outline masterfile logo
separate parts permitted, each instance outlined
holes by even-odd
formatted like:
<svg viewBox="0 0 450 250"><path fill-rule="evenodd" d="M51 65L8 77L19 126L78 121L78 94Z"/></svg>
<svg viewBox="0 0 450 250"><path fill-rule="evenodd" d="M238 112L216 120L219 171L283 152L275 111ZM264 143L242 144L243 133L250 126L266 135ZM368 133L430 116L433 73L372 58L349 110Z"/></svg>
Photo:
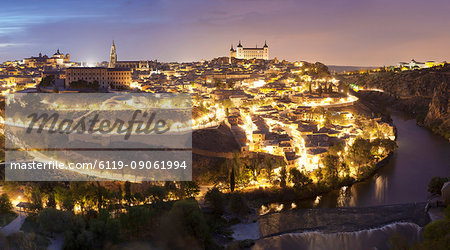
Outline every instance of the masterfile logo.
<svg viewBox="0 0 450 250"><path fill-rule="evenodd" d="M82 93L59 94L22 93L8 95L6 99L5 116L5 135L6 159L10 167L5 169L6 180L25 181L73 180L127 180L138 181L155 180L191 180L192 146L192 101L190 95L180 94L118 93ZM58 162L58 168L38 168L34 166L52 166L50 162ZM89 168L75 166L95 166Z"/></svg>

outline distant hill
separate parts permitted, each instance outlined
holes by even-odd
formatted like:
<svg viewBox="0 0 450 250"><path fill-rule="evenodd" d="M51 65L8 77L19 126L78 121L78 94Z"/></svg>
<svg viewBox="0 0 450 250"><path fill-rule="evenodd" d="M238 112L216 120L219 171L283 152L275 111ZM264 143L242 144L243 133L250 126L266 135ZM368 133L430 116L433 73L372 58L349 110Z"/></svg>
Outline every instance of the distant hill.
<svg viewBox="0 0 450 250"><path fill-rule="evenodd" d="M358 71L360 70L375 69L379 67L371 66L345 66L331 65L327 65L328 69L329 69L330 73L340 73L346 71L346 72L351 71Z"/></svg>

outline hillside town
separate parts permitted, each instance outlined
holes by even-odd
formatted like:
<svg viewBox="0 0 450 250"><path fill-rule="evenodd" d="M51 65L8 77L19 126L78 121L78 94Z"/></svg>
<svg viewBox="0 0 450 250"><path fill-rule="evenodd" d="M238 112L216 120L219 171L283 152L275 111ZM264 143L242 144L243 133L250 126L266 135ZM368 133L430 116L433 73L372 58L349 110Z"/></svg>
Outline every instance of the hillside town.
<svg viewBox="0 0 450 250"><path fill-rule="evenodd" d="M450 1L318 1L209 1L92 0L88 1L2 1L0 7L0 250L127 250L131 249L250 250L444 249L450 250L450 55L449 49Z"/></svg>
<svg viewBox="0 0 450 250"><path fill-rule="evenodd" d="M317 173L324 165L324 159L330 149L339 156L339 161L347 161L348 168L339 172L339 177L350 177L358 179L360 174L360 167L350 155L351 147L357 138L394 141L395 137L393 127L372 113L358 111L358 98L352 94L353 90L342 84L331 75L325 65L319 63L278 61L277 59L267 60L269 49L266 41L264 48L243 48L240 41L238 46L239 54L232 48L229 57L216 58L208 61L185 63L163 63L155 61L118 61L116 46L113 41L109 61L89 66L71 62L69 54L64 55L58 50L51 58L45 55L12 62L6 62L1 65L0 70L3 93L23 92L27 93L40 92L48 93L107 92L189 93L192 97L193 104L192 115L192 128L196 131L209 130L224 126L228 127L237 146L228 153L239 153L242 158L256 154L266 154L283 159L284 164L277 165L274 170L275 176L253 180L253 186L267 186L280 176L282 169L296 169L314 178L313 172ZM385 158L391 150L379 146L375 162ZM253 54L260 50L266 54L257 59ZM194 153L202 154L206 150L196 150L195 140L193 146Z"/></svg>

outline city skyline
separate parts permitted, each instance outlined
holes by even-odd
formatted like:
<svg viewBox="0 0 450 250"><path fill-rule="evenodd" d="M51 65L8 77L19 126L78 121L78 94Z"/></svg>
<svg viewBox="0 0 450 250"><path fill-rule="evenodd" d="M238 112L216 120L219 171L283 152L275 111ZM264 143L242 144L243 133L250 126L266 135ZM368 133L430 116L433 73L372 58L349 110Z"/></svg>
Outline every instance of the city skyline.
<svg viewBox="0 0 450 250"><path fill-rule="evenodd" d="M227 56L230 44L240 40L249 46L260 45L266 40L271 48L270 58L286 59L292 61L319 61L329 65L375 66L394 65L399 62L414 59L421 61L431 60L440 61L448 60L450 53L446 46L450 41L450 36L444 32L450 23L450 18L447 14L450 7L445 1L437 0L426 3L418 1L398 1L394 3L383 1L364 3L349 0L314 3L301 3L288 0L280 1L212 1L198 0L189 2L147 1L97 1L65 2L48 1L39 5L27 0L20 6L14 1L3 2L0 18L0 61L22 59L40 53L51 55L58 47L65 53L70 53L75 61L93 62L108 61L111 40L116 40L119 60L137 60L142 59L185 62Z"/></svg>

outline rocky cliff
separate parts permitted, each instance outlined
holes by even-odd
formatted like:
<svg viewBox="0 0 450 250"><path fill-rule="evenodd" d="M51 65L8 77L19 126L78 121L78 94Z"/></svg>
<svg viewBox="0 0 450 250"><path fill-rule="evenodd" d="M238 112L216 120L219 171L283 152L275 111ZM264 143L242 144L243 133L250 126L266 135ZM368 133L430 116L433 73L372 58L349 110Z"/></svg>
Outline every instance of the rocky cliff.
<svg viewBox="0 0 450 250"><path fill-rule="evenodd" d="M345 84L352 84L363 87L367 89L375 88L384 90L385 94L389 95L390 99L386 104L396 109L402 110L414 115L417 119L418 123L429 128L434 132L443 136L449 139L450 135L449 100L448 88L450 81L450 64L444 65L446 66L427 69L398 72L384 72L346 76L348 75L344 75L340 76L340 80Z"/></svg>
<svg viewBox="0 0 450 250"><path fill-rule="evenodd" d="M433 97L429 105L429 109L426 117L423 124L434 132L440 134L444 136L448 139L450 138L450 108L449 103L450 105L449 99L450 95L449 94L449 82L442 82L434 91Z"/></svg>

